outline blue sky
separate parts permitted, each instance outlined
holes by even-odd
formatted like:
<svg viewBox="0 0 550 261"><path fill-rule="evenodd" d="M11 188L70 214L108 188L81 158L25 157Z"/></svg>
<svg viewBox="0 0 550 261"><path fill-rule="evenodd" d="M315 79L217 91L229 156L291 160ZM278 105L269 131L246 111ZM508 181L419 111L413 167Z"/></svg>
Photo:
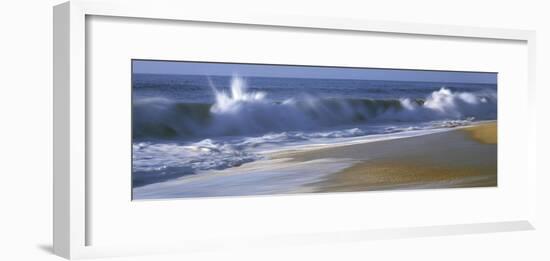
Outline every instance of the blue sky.
<svg viewBox="0 0 550 261"><path fill-rule="evenodd" d="M245 77L278 77L303 78L357 79L368 80L420 81L435 82L488 83L493 84L497 84L497 73L473 72L433 71L410 70L382 69L350 68L326 67L304 66L270 65L250 64L212 63L194 62L164 61L133 60L133 73L166 74L181 74L219 76L217 75L229 76L236 74Z"/></svg>

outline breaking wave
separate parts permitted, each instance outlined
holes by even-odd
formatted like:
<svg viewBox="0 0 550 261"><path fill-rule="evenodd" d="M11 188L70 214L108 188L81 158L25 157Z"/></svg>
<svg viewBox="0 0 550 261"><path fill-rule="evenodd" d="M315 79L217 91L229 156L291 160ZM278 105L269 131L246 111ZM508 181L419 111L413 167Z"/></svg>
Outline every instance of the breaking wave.
<svg viewBox="0 0 550 261"><path fill-rule="evenodd" d="M360 124L402 122L419 122L474 119L479 120L497 119L497 97L495 92L486 91L480 92L455 92L443 87L422 99L415 99L404 97L399 99L337 98L323 98L304 95L281 101L270 100L267 93L247 91L245 80L239 77L233 77L229 92L217 88L211 85L216 98L214 103L184 103L165 98L144 98L133 101L133 138L144 139L195 138L252 135L261 135L269 133L299 131L314 131L322 129L343 128Z"/></svg>

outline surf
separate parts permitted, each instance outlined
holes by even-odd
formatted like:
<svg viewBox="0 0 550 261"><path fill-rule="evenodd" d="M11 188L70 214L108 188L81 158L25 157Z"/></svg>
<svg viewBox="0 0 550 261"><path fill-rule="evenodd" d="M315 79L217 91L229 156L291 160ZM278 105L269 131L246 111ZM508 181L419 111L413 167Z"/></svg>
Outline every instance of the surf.
<svg viewBox="0 0 550 261"><path fill-rule="evenodd" d="M497 119L497 99L496 92L461 92L442 87L421 99L405 97L386 99L323 97L305 94L298 94L293 97L282 100L270 100L269 93L249 90L246 79L235 75L227 88L219 88L210 83L215 99L213 103L202 103L182 102L167 98L144 98L133 100L133 138L142 140L153 139L177 139L190 140L211 137L257 136L271 133L294 132L304 133L325 130L343 129L372 124L417 123L436 121L464 120L468 119L481 120Z"/></svg>

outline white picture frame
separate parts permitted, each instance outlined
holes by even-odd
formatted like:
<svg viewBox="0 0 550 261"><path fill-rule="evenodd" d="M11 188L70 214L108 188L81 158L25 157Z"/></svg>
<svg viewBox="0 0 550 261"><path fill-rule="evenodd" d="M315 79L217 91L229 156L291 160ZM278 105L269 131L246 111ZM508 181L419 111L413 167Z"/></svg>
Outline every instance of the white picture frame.
<svg viewBox="0 0 550 261"><path fill-rule="evenodd" d="M423 236L522 230L533 229L535 225L535 208L536 182L535 155L536 151L535 128L536 123L534 107L535 85L534 79L535 65L535 32L526 30L501 29L375 21L339 18L254 14L247 16L227 14L223 15L213 15L206 10L194 10L183 3L165 0L155 1L152 9L149 1L129 1L117 0L106 2L97 2L86 0L74 0L54 7L54 208L54 252L58 255L70 259L75 258L183 251L205 247L203 242L198 242L193 246L191 241L181 246L140 246L138 250L131 246L101 247L87 245L87 231L90 229L86 221L89 216L88 204L90 199L86 187L88 180L86 158L88 142L87 137L87 114L86 43L86 16L124 17L186 21L226 24L331 30L390 33L413 35L445 36L449 37L521 41L527 43L528 57L527 89L529 104L530 102L527 137L529 159L526 173L528 177L530 214L528 219L500 221L485 223L442 225L380 229L370 229L337 233L320 233L312 235L291 235L256 241L255 245L291 242L330 242L336 238L341 241L386 238L418 237ZM230 245L225 239L219 239L226 246Z"/></svg>

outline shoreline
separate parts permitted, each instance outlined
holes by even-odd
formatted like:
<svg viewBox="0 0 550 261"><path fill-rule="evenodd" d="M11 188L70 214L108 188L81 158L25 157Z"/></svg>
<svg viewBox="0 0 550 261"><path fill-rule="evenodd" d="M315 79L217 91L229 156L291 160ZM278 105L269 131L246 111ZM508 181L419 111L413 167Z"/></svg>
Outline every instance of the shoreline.
<svg viewBox="0 0 550 261"><path fill-rule="evenodd" d="M292 161L306 161L321 158L350 158L356 160L352 166L327 176L324 180L304 185L316 192L336 192L405 189L436 188L487 187L497 186L497 122L493 121L457 128L442 132L394 140L388 140L321 149L314 151L289 153L278 157L290 157Z"/></svg>
<svg viewBox="0 0 550 261"><path fill-rule="evenodd" d="M328 144L317 144L313 146L295 147L284 150L265 153L266 159L246 163L240 166L221 170L214 170L199 174L135 188L133 190L134 199L146 199L233 196L266 195L305 193L366 191L435 188L480 187L497 186L497 121L485 121L466 126L424 132L420 131L418 135L402 134Z"/></svg>

